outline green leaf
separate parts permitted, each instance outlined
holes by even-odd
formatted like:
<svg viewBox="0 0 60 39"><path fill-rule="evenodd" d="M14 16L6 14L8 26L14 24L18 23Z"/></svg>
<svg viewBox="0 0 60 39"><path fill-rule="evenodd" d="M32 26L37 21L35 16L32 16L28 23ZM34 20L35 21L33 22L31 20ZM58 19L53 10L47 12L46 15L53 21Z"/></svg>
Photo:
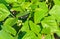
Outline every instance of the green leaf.
<svg viewBox="0 0 60 39"><path fill-rule="evenodd" d="M27 9L31 7L29 6L33 3L27 2L23 2L25 3L21 4L22 9Z"/></svg>
<svg viewBox="0 0 60 39"><path fill-rule="evenodd" d="M22 39L38 39L36 35L31 31L28 32L24 35Z"/></svg>
<svg viewBox="0 0 60 39"><path fill-rule="evenodd" d="M56 33L60 38L60 31L59 29Z"/></svg>
<svg viewBox="0 0 60 39"><path fill-rule="evenodd" d="M40 23L41 20L46 16L48 9L45 3L44 2L42 3L37 3L38 6L39 4L39 8L37 8L35 9L34 18L34 22L36 23Z"/></svg>
<svg viewBox="0 0 60 39"><path fill-rule="evenodd" d="M17 2L17 0L4 0L8 3L12 3Z"/></svg>
<svg viewBox="0 0 60 39"><path fill-rule="evenodd" d="M38 22L39 24L41 20L46 14L46 13L43 9L37 8L35 13L34 14L34 21L37 25Z"/></svg>
<svg viewBox="0 0 60 39"><path fill-rule="evenodd" d="M55 39L54 35L51 35L51 39Z"/></svg>
<svg viewBox="0 0 60 39"><path fill-rule="evenodd" d="M0 21L3 21L7 16L8 18L8 16L10 13L6 6L4 4L0 4Z"/></svg>
<svg viewBox="0 0 60 39"><path fill-rule="evenodd" d="M15 36L16 35L16 31L13 27L9 26L2 26L2 29L8 33L9 33Z"/></svg>
<svg viewBox="0 0 60 39"><path fill-rule="evenodd" d="M26 1L24 0L18 0L18 3L24 3Z"/></svg>
<svg viewBox="0 0 60 39"><path fill-rule="evenodd" d="M30 2L35 3L39 1L40 0L33 0Z"/></svg>
<svg viewBox="0 0 60 39"><path fill-rule="evenodd" d="M51 32L50 28L43 28L41 32L41 33L46 34L51 34Z"/></svg>
<svg viewBox="0 0 60 39"><path fill-rule="evenodd" d="M49 34L45 36L45 39L51 39L51 34L50 36Z"/></svg>
<svg viewBox="0 0 60 39"><path fill-rule="evenodd" d="M45 17L45 18L41 23L44 29L45 28L50 28L50 29L52 33L58 31L58 26L55 20L54 16L47 16L49 17Z"/></svg>
<svg viewBox="0 0 60 39"><path fill-rule="evenodd" d="M9 10L14 11L12 10L17 11L23 12L23 10L21 6L21 4L15 3L13 3L12 8Z"/></svg>
<svg viewBox="0 0 60 39"><path fill-rule="evenodd" d="M39 33L41 29L40 26L35 24L31 21L29 21L30 26L31 30L32 31L36 33L37 35Z"/></svg>
<svg viewBox="0 0 60 39"><path fill-rule="evenodd" d="M46 12L48 11L48 7L47 7L45 2L39 2L35 3L40 6L38 7L42 9Z"/></svg>
<svg viewBox="0 0 60 39"><path fill-rule="evenodd" d="M29 30L29 28L28 21L26 21L21 29L21 31L23 31L28 32Z"/></svg>
<svg viewBox="0 0 60 39"><path fill-rule="evenodd" d="M60 23L60 6L58 5L54 5L52 9L49 11L50 15L53 15Z"/></svg>
<svg viewBox="0 0 60 39"><path fill-rule="evenodd" d="M1 30L0 33L0 39L14 39L14 37L13 37L8 33L3 30Z"/></svg>
<svg viewBox="0 0 60 39"><path fill-rule="evenodd" d="M56 5L60 5L60 0L53 0Z"/></svg>
<svg viewBox="0 0 60 39"><path fill-rule="evenodd" d="M30 6L32 10L36 9L37 7L37 5L35 4L31 4Z"/></svg>
<svg viewBox="0 0 60 39"><path fill-rule="evenodd" d="M0 3L2 3L6 5L7 5L6 1L4 0L0 0Z"/></svg>
<svg viewBox="0 0 60 39"><path fill-rule="evenodd" d="M8 18L4 23L3 25L6 26L12 26L17 23L18 19L19 18Z"/></svg>
<svg viewBox="0 0 60 39"><path fill-rule="evenodd" d="M25 15L29 14L29 12L22 12L24 13L19 13L15 16L17 17L21 17Z"/></svg>

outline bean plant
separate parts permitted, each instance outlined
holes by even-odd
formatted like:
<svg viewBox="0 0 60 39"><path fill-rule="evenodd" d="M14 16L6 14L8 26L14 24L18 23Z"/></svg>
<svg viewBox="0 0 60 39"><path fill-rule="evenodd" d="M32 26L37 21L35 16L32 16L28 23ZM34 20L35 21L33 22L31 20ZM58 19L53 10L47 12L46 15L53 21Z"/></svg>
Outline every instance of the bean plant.
<svg viewBox="0 0 60 39"><path fill-rule="evenodd" d="M0 39L57 39L55 38L60 39L59 36L60 38L60 0L0 0Z"/></svg>

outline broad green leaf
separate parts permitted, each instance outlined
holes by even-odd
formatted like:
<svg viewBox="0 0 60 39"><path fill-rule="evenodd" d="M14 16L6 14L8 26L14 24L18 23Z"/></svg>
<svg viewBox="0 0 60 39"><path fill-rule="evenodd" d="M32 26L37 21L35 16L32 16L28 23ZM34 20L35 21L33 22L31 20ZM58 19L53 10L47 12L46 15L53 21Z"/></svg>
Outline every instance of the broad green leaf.
<svg viewBox="0 0 60 39"><path fill-rule="evenodd" d="M51 35L51 39L55 39L54 35Z"/></svg>
<svg viewBox="0 0 60 39"><path fill-rule="evenodd" d="M53 0L56 5L60 5L60 0Z"/></svg>
<svg viewBox="0 0 60 39"><path fill-rule="evenodd" d="M38 37L40 39L42 39L42 36L39 32Z"/></svg>
<svg viewBox="0 0 60 39"><path fill-rule="evenodd" d="M12 3L17 2L17 0L4 0L8 3Z"/></svg>
<svg viewBox="0 0 60 39"><path fill-rule="evenodd" d="M35 9L34 18L34 22L36 23L40 23L41 20L46 16L48 9L45 3L44 2L42 3L37 3L38 6L39 4L39 8L37 8Z"/></svg>
<svg viewBox="0 0 60 39"><path fill-rule="evenodd" d="M21 31L23 31L28 32L29 30L29 28L28 21L26 21L21 29Z"/></svg>
<svg viewBox="0 0 60 39"><path fill-rule="evenodd" d="M24 0L18 0L18 3L24 3L26 1Z"/></svg>
<svg viewBox="0 0 60 39"><path fill-rule="evenodd" d="M22 9L29 9L30 7L29 6L33 3L27 2L23 2L25 3L21 4Z"/></svg>
<svg viewBox="0 0 60 39"><path fill-rule="evenodd" d="M25 15L29 14L29 12L22 12L24 13L19 13L15 16L17 17L21 17Z"/></svg>
<svg viewBox="0 0 60 39"><path fill-rule="evenodd" d="M39 1L40 0L31 0L32 3L35 3Z"/></svg>
<svg viewBox="0 0 60 39"><path fill-rule="evenodd" d="M32 4L29 2L25 2L22 4L13 3L13 7L10 9L13 10L20 11L20 13L24 11L25 11L25 9L29 10L31 8L29 6Z"/></svg>
<svg viewBox="0 0 60 39"><path fill-rule="evenodd" d="M45 39L55 39L54 36L55 35L48 34L46 36L45 34Z"/></svg>
<svg viewBox="0 0 60 39"><path fill-rule="evenodd" d="M30 6L32 10L36 9L37 7L37 5L35 4L31 4Z"/></svg>
<svg viewBox="0 0 60 39"><path fill-rule="evenodd" d="M4 0L0 0L0 3L2 3L6 5L7 5L6 1Z"/></svg>
<svg viewBox="0 0 60 39"><path fill-rule="evenodd" d="M28 32L24 35L22 39L38 39L36 35L31 31Z"/></svg>
<svg viewBox="0 0 60 39"><path fill-rule="evenodd" d="M46 13L48 10L48 8L45 2L37 2L36 5L39 5L39 8L43 9Z"/></svg>
<svg viewBox="0 0 60 39"><path fill-rule="evenodd" d="M4 4L0 4L0 21L3 21L7 16L8 18L8 16L10 13L6 6Z"/></svg>
<svg viewBox="0 0 60 39"><path fill-rule="evenodd" d="M21 14L24 10L20 7L13 7L9 10L14 11L15 10L16 11L20 11Z"/></svg>
<svg viewBox="0 0 60 39"><path fill-rule="evenodd" d="M3 30L1 30L0 33L0 39L14 39L14 37L11 37L13 36Z"/></svg>
<svg viewBox="0 0 60 39"><path fill-rule="evenodd" d="M58 26L55 20L54 16L47 16L49 17L45 17L45 18L41 23L44 29L45 28L50 28L50 29L52 33L58 31Z"/></svg>
<svg viewBox="0 0 60 39"><path fill-rule="evenodd" d="M50 28L43 28L41 32L41 33L46 34L51 34L51 32Z"/></svg>
<svg viewBox="0 0 60 39"><path fill-rule="evenodd" d="M45 39L52 39L50 34L49 34L45 36Z"/></svg>
<svg viewBox="0 0 60 39"><path fill-rule="evenodd" d="M31 30L32 31L36 33L37 35L39 33L41 29L40 26L35 24L31 21L29 21L30 26Z"/></svg>
<svg viewBox="0 0 60 39"><path fill-rule="evenodd" d="M12 6L13 7L9 10L14 11L12 10L17 11L23 12L23 10L21 6L21 4L15 3L13 3Z"/></svg>
<svg viewBox="0 0 60 39"><path fill-rule="evenodd" d="M3 25L6 26L12 26L17 23L18 19L16 18L8 18L4 23Z"/></svg>
<svg viewBox="0 0 60 39"><path fill-rule="evenodd" d="M37 8L34 14L34 22L37 23L35 24L40 23L41 19L47 14L46 11L42 10L44 9Z"/></svg>
<svg viewBox="0 0 60 39"><path fill-rule="evenodd" d="M49 11L50 15L53 15L60 23L60 6L58 5L54 5L52 9Z"/></svg>
<svg viewBox="0 0 60 39"><path fill-rule="evenodd" d="M16 35L16 31L13 27L9 26L2 26L2 29L8 33L9 33L15 36Z"/></svg>
<svg viewBox="0 0 60 39"><path fill-rule="evenodd" d="M59 29L56 33L60 38L60 31Z"/></svg>

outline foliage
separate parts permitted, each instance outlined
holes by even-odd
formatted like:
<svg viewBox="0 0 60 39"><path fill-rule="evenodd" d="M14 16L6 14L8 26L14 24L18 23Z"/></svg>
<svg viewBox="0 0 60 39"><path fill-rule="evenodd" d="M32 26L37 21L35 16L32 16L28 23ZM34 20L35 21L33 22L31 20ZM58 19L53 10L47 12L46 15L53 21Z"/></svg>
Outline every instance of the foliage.
<svg viewBox="0 0 60 39"><path fill-rule="evenodd" d="M55 39L54 34L57 34L60 38L60 0L0 0L0 39Z"/></svg>

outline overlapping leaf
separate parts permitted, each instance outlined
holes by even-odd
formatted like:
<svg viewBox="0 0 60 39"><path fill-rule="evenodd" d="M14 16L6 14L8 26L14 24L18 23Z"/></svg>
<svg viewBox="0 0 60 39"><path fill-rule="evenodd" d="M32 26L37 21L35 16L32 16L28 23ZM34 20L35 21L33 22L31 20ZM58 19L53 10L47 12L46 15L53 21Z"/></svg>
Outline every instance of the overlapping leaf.
<svg viewBox="0 0 60 39"><path fill-rule="evenodd" d="M36 3L38 4L40 8L36 8L35 10L34 17L34 22L36 23L40 23L41 19L47 14L48 8L47 8L45 3L44 2L42 3Z"/></svg>
<svg viewBox="0 0 60 39"><path fill-rule="evenodd" d="M58 31L58 26L56 22L54 17L52 16L48 16L50 17L45 17L45 19L41 22L44 29L45 28L50 28L51 32L55 32Z"/></svg>
<svg viewBox="0 0 60 39"><path fill-rule="evenodd" d="M4 4L0 4L0 21L3 21L7 16L8 18L8 16L10 13L6 6Z"/></svg>
<svg viewBox="0 0 60 39"><path fill-rule="evenodd" d="M4 22L4 26L12 26L17 23L18 19L19 18L9 18Z"/></svg>
<svg viewBox="0 0 60 39"><path fill-rule="evenodd" d="M1 30L0 33L0 39L13 39L15 38L8 33L3 30Z"/></svg>
<svg viewBox="0 0 60 39"><path fill-rule="evenodd" d="M8 33L9 33L15 36L16 34L16 30L10 26L2 26L2 29Z"/></svg>
<svg viewBox="0 0 60 39"><path fill-rule="evenodd" d="M31 21L29 21L30 26L31 30L37 34L39 33L41 29L40 26L35 24Z"/></svg>
<svg viewBox="0 0 60 39"><path fill-rule="evenodd" d="M53 8L48 12L52 15L60 22L60 5L54 5Z"/></svg>
<svg viewBox="0 0 60 39"><path fill-rule="evenodd" d="M26 21L21 29L21 31L23 31L28 32L29 30L29 28L28 21Z"/></svg>
<svg viewBox="0 0 60 39"><path fill-rule="evenodd" d="M8 3L12 3L17 2L17 0L4 0Z"/></svg>
<svg viewBox="0 0 60 39"><path fill-rule="evenodd" d="M35 34L31 31L29 33L28 31L22 39L38 39Z"/></svg>
<svg viewBox="0 0 60 39"><path fill-rule="evenodd" d="M60 0L53 0L56 5L60 5Z"/></svg>

